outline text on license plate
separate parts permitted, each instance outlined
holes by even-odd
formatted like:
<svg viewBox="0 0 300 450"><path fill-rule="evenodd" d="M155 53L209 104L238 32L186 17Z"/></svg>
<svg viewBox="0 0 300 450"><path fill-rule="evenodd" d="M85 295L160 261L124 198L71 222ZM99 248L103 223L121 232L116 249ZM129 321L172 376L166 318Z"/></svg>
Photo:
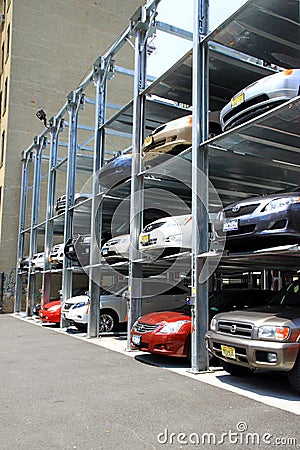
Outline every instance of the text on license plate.
<svg viewBox="0 0 300 450"><path fill-rule="evenodd" d="M149 242L149 236L147 233L146 235L142 235L141 238L141 242L144 244Z"/></svg>
<svg viewBox="0 0 300 450"><path fill-rule="evenodd" d="M141 336L137 335L133 335L132 338L132 340L133 344L138 345L139 345L141 340Z"/></svg>
<svg viewBox="0 0 300 450"><path fill-rule="evenodd" d="M108 253L108 248L103 248L102 250L102 254L105 255L109 254Z"/></svg>
<svg viewBox="0 0 300 450"><path fill-rule="evenodd" d="M152 136L148 136L144 141L144 144L145 146L149 146L152 142Z"/></svg>
<svg viewBox="0 0 300 450"><path fill-rule="evenodd" d="M239 105L244 102L244 93L241 93L241 94L235 97L231 100L231 105L233 108L238 106Z"/></svg>
<svg viewBox="0 0 300 450"><path fill-rule="evenodd" d="M238 219L231 219L233 220L229 220L225 222L224 222L223 226L223 230L224 232L238 230Z"/></svg>
<svg viewBox="0 0 300 450"><path fill-rule="evenodd" d="M235 348L226 346L225 345L221 345L222 356L226 357L227 358L235 359Z"/></svg>

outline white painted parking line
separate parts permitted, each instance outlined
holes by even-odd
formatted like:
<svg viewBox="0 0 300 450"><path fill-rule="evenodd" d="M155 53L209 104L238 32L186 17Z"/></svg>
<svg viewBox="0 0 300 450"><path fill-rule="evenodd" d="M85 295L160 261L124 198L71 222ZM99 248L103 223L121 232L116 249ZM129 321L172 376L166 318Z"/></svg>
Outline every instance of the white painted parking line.
<svg viewBox="0 0 300 450"><path fill-rule="evenodd" d="M102 347L108 350L118 352L130 357L140 359L144 356L144 361L183 376L188 377L200 382L204 383L235 393L264 404L290 412L300 416L300 395L294 394L286 376L282 374L272 372L261 372L249 377L239 378L231 376L222 370L217 370L200 374L196 374L189 372L187 367L183 367L178 364L178 367L174 367L175 363L174 358L168 358L170 363L165 363L166 358L162 359L148 353L137 351L126 351L126 335L112 336L108 335L98 338L88 339L85 333L80 333L73 330L66 331L66 329L50 328L53 330ZM32 320L20 315L11 315L33 324L41 326L41 322L37 320Z"/></svg>

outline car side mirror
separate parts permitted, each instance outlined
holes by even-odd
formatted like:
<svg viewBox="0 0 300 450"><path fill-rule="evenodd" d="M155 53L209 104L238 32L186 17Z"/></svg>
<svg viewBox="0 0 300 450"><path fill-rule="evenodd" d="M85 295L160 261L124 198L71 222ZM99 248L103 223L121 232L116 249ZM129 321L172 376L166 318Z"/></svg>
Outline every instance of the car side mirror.
<svg viewBox="0 0 300 450"><path fill-rule="evenodd" d="M122 294L122 298L127 300L129 297L129 290L125 290Z"/></svg>

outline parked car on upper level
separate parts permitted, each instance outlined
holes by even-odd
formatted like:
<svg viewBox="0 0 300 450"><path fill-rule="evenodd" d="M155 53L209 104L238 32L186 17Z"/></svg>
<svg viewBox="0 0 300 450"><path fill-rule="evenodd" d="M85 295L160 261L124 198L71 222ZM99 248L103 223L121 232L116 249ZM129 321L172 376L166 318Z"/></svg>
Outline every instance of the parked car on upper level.
<svg viewBox="0 0 300 450"><path fill-rule="evenodd" d="M67 258L80 265L84 266L89 264L90 256L90 244L91 238L90 234L86 235L74 234L66 243L64 248L64 252Z"/></svg>
<svg viewBox="0 0 300 450"><path fill-rule="evenodd" d="M142 312L145 313L152 311L159 311L167 308L172 309L182 306L186 303L186 299L189 294L189 289L182 283L172 287L169 283L160 280L144 279L142 286ZM101 288L100 295L100 317L99 332L108 332L113 330L121 323L125 323L127 316L127 302L128 288L127 283L123 283L113 285L108 289ZM69 299L64 303L62 312L66 320L73 324L79 329L86 329L88 321L89 301L88 293L80 296Z"/></svg>
<svg viewBox="0 0 300 450"><path fill-rule="evenodd" d="M107 162L98 172L98 177L100 185L107 188L112 188L125 181L130 178L131 174L132 157L132 153L124 153Z"/></svg>
<svg viewBox="0 0 300 450"><path fill-rule="evenodd" d="M206 335L207 347L211 354L220 359L224 369L234 376L243 376L251 374L254 370L259 369L274 371L282 371L287 373L291 386L300 394L300 280L291 283L288 287L283 289L264 306L241 311L224 312L215 316L211 322L210 329Z"/></svg>
<svg viewBox="0 0 300 450"><path fill-rule="evenodd" d="M21 270L28 270L29 266L29 256L23 256L19 261L19 266Z"/></svg>
<svg viewBox="0 0 300 450"><path fill-rule="evenodd" d="M186 357L190 359L191 318L191 310L189 304L177 309L178 310L155 312L149 313L140 317L134 324L131 330L131 344L133 348L165 356ZM210 293L209 298L209 318L212 319L218 312L247 308L263 304L268 299L274 295L274 291L253 289L226 289L226 290Z"/></svg>
<svg viewBox="0 0 300 450"><path fill-rule="evenodd" d="M109 240L102 246L101 253L102 257L110 264L114 263L128 260L129 256L130 235L128 234L116 236Z"/></svg>
<svg viewBox="0 0 300 450"><path fill-rule="evenodd" d="M218 214L217 219L214 224L214 233L213 238L216 243L226 238L225 249L232 251L240 251L255 250L273 246L285 245L295 243L300 243L300 189L298 186L294 191L255 197L247 199L228 205Z"/></svg>
<svg viewBox="0 0 300 450"><path fill-rule="evenodd" d="M171 121L157 127L144 141L142 148L144 164L152 160L152 158L157 158L158 155L167 153L171 155L177 155L186 148L190 147L192 144L192 115L188 115ZM209 122L209 138L221 133L221 128L218 122Z"/></svg>
<svg viewBox="0 0 300 450"><path fill-rule="evenodd" d="M35 270L40 271L44 270L45 266L45 252L40 252L35 254L34 254L32 258L32 266Z"/></svg>
<svg viewBox="0 0 300 450"><path fill-rule="evenodd" d="M220 121L223 131L228 130L249 120L278 105L299 95L300 93L300 69L288 69L275 74L270 75L255 82L238 92L224 108L220 111Z"/></svg>
<svg viewBox="0 0 300 450"><path fill-rule="evenodd" d="M145 254L147 253L156 257L169 254L174 254L180 251L188 250L191 248L192 230L192 217L191 213L186 215L183 215L167 217L162 218L152 222L145 227L144 228L140 235L139 242L139 250Z"/></svg>
<svg viewBox="0 0 300 450"><path fill-rule="evenodd" d="M62 244L57 244L52 247L49 257L49 262L56 268L61 268L63 267L64 249L64 243L60 243Z"/></svg>
<svg viewBox="0 0 300 450"><path fill-rule="evenodd" d="M61 213L65 212L66 204L66 195L61 195L56 201L55 210L57 214L61 214ZM77 205L86 200L92 197L92 194L79 193L75 193L74 198L74 205Z"/></svg>

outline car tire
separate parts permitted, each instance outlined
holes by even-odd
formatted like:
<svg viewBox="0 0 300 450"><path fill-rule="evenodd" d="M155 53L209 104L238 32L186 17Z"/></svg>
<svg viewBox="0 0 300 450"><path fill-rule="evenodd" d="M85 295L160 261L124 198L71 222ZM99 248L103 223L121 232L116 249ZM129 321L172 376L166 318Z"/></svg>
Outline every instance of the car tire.
<svg viewBox="0 0 300 450"><path fill-rule="evenodd" d="M300 355L299 353L293 368L288 372L288 376L289 382L292 388L298 393L300 393Z"/></svg>
<svg viewBox="0 0 300 450"><path fill-rule="evenodd" d="M114 330L117 327L118 323L118 319L117 315L113 311L107 310L103 310L100 312L99 325L99 333L110 332Z"/></svg>
<svg viewBox="0 0 300 450"><path fill-rule="evenodd" d="M252 374L253 372L253 370L246 367L241 366L233 364L223 360L221 360L221 364L224 370L230 374L230 375L238 377L248 376Z"/></svg>

